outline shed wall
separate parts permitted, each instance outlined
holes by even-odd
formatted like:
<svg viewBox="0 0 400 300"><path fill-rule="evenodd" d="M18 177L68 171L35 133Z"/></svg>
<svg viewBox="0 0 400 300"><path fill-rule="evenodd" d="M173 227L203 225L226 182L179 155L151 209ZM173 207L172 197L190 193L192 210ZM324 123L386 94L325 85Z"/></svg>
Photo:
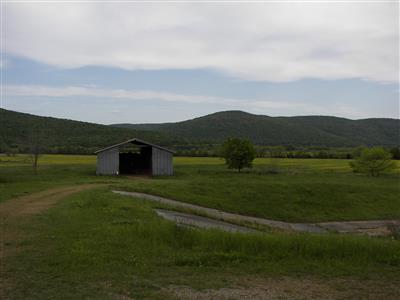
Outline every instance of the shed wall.
<svg viewBox="0 0 400 300"><path fill-rule="evenodd" d="M173 175L173 157L172 153L153 147L152 150L152 174L155 175Z"/></svg>
<svg viewBox="0 0 400 300"><path fill-rule="evenodd" d="M118 147L108 150L104 151L97 154L97 169L96 174L101 175L118 175L119 173L119 149Z"/></svg>

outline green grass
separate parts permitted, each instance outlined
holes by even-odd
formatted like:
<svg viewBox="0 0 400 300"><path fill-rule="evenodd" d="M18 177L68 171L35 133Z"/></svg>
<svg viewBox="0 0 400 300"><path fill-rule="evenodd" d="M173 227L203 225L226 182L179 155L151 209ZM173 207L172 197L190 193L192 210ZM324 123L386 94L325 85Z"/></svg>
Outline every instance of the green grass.
<svg viewBox="0 0 400 300"><path fill-rule="evenodd" d="M168 197L174 199L238 213L293 222L311 222L339 220L387 219L400 217L400 179L398 171L376 178L351 173L347 160L278 160L260 159L256 160L254 169L250 172L240 174L234 171L228 171L218 158L194 158L191 165L191 158L177 158L175 166L175 176L170 178L159 178L150 181L146 180L127 182L120 185L121 189L138 191ZM275 173L277 165L279 169L276 175L270 172L271 167Z"/></svg>
<svg viewBox="0 0 400 300"><path fill-rule="evenodd" d="M16 286L11 292L10 298L21 299L50 299L54 298L73 299L113 299L117 295L129 295L134 298L153 297L164 294L161 288L170 284L190 286L196 288L224 287L234 278L251 275L259 278L273 276L301 276L369 278L389 279L400 275L400 241L337 235L281 234L233 234L210 230L192 230L179 227L156 216L149 203L131 200L112 193L105 188L75 195L27 225L20 225L28 237L21 247L22 251L12 259L6 272L13 280Z"/></svg>
<svg viewBox="0 0 400 300"><path fill-rule="evenodd" d="M6 296L11 299L115 299L123 295L135 298L165 299L174 298L164 289L169 286L188 286L198 289L225 287L246 278L258 279L283 276L322 279L343 278L350 283L370 279L378 284L370 289L382 289L387 282L392 283L400 276L400 241L387 238L372 238L360 236L329 234L324 235L269 232L261 234L234 234L211 230L193 230L182 228L157 216L153 210L154 204L111 193L110 189L116 187L163 195L180 200L237 212L293 221L301 220L308 221L339 219L386 218L400 217L399 188L399 171L376 178L351 173L345 160L256 160L254 171L240 174L227 170L218 158L176 158L174 164L176 175L172 177L159 177L151 179L134 179L127 177L95 176L94 156L45 155L41 158L38 176L34 176L25 156L9 157L0 156L0 201L20 195L59 186L93 182L109 182L113 187L82 192L69 197L45 213L14 224L2 224L21 234L23 238L18 243L19 252L5 259L2 273L11 283Z"/></svg>
<svg viewBox="0 0 400 300"><path fill-rule="evenodd" d="M10 198L59 186L70 185L81 183L104 182L104 181L111 182L116 179L112 177L100 177L94 176L95 172L95 156L65 155L42 155L39 160L38 174L35 176L28 155L18 155L14 157L0 156L0 202Z"/></svg>
<svg viewBox="0 0 400 300"><path fill-rule="evenodd" d="M55 155L39 155L39 165L45 165L66 164L70 165L73 164L90 165L94 166L96 162L96 156L90 155L64 155L59 154ZM31 156L27 155L16 154L15 156L0 156L0 167L5 166L26 166L31 164Z"/></svg>
<svg viewBox="0 0 400 300"><path fill-rule="evenodd" d="M389 219L400 217L400 170L398 163L395 171L377 178L351 173L348 160L318 159L256 159L253 170L239 174L235 171L227 170L220 158L174 158L175 177L157 177L150 180L133 180L126 177L103 177L95 176L95 156L43 155L40 160L39 175L33 176L32 168L27 163L27 156L20 155L16 157L0 157L0 201L23 194L48 188L54 186L92 182L109 182L114 184L115 188L145 192L210 207L243 214L294 222L313 222L339 220Z"/></svg>

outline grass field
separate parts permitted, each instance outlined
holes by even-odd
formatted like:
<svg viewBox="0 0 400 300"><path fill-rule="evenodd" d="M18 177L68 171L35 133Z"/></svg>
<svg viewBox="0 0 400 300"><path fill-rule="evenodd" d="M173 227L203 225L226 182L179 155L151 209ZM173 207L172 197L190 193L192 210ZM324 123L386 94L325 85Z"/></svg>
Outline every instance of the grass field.
<svg viewBox="0 0 400 300"><path fill-rule="evenodd" d="M8 157L0 157L0 201L12 197L28 192L37 191L48 187L84 182L110 182L119 188L156 194L174 199L239 213L287 221L308 222L343 220L387 219L400 217L400 166L391 173L377 178L351 173L348 160L276 159L256 159L254 170L240 174L225 167L222 160L218 158L175 158L174 165L176 175L170 178L164 177L155 178L151 180L143 179L130 180L125 177L95 177L95 156L46 155L41 158L39 176L33 176L26 156Z"/></svg>
<svg viewBox="0 0 400 300"><path fill-rule="evenodd" d="M256 160L254 170L248 173L240 174L234 171L228 171L219 159L194 159L190 165L191 159L182 158L177 160L175 170L177 175L172 178L164 178L151 181L145 180L126 183L121 184L121 188L165 196L175 199L233 212L287 221L302 222L311 222L337 220L345 220L382 219L400 217L400 187L398 174L389 174L380 178L373 178L351 173L346 160L276 160L262 159Z"/></svg>
<svg viewBox="0 0 400 300"><path fill-rule="evenodd" d="M400 283L400 240L331 234L324 235L275 233L245 235L225 233L212 230L192 230L179 227L158 217L152 210L153 205L111 193L109 189L117 187L168 196L175 199L242 213L293 221L305 221L350 219L400 218L399 188L399 167L392 173L376 178L351 173L346 160L257 160L253 171L241 174L226 170L221 160L214 158L176 158L174 164L176 175L170 178L136 179L125 177L95 177L94 156L80 156L44 155L40 161L39 175L34 176L26 156L0 157L0 200L5 202L14 197L50 188L88 183L107 183L112 187L102 187L70 196L44 213L1 225L4 231L15 233L20 238L7 240L5 245L18 249L2 260L2 287L6 298L15 299L165 299L186 298L179 294L183 286L195 294L207 290L217 291L220 286L254 290L254 282L267 286L272 282L276 288L284 278L288 285L282 287L280 298L293 298L298 292L298 282L304 283L303 289L319 291L322 299L326 295L348 298L382 297L395 299L400 296L397 288Z"/></svg>

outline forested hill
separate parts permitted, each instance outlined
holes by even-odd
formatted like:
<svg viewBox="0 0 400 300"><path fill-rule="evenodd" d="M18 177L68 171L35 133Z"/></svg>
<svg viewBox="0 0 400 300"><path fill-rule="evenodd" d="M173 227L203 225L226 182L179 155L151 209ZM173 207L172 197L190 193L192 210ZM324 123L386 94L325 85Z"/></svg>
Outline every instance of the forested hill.
<svg viewBox="0 0 400 300"><path fill-rule="evenodd" d="M400 121L393 119L376 119L354 120L332 117L317 116L295 117L271 117L251 114L239 111L220 112L191 120L176 123L154 124L122 124L110 126L48 117L43 117L0 109L0 152L12 151L19 152L26 152L35 144L39 144L44 152L55 153L91 153L103 147L110 145L135 137L179 150L195 148L207 144L218 144L228 137L238 137L250 139L256 144L261 145L323 146L334 147L348 147L366 145L399 146Z"/></svg>
<svg viewBox="0 0 400 300"><path fill-rule="evenodd" d="M366 145L396 146L400 144L399 137L400 121L395 119L372 119L352 120L343 118L324 116L277 117L271 117L263 115L256 115L240 111L227 111L212 114L202 117L182 122L158 124L114 124L115 127L157 131L161 133L171 134L181 138L220 142L229 137L237 137L246 138L259 145L280 145L313 146L348 147Z"/></svg>
<svg viewBox="0 0 400 300"><path fill-rule="evenodd" d="M38 144L44 152L65 153L92 153L96 150L135 137L166 146L171 146L177 141L172 138L167 137L163 134L137 130L133 129L117 128L109 126L49 117L43 117L1 109L0 110L0 153L12 150L18 152L28 152L30 147L34 144Z"/></svg>

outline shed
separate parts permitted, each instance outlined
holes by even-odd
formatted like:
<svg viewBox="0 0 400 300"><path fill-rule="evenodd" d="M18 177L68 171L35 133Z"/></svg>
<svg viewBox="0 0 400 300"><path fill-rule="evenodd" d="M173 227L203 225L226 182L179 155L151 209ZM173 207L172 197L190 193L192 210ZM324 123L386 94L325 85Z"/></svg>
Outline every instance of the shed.
<svg viewBox="0 0 400 300"><path fill-rule="evenodd" d="M173 175L173 151L163 147L135 138L133 138L124 142L110 146L95 152L97 156L97 166L96 175L102 175L136 174L155 175Z"/></svg>

